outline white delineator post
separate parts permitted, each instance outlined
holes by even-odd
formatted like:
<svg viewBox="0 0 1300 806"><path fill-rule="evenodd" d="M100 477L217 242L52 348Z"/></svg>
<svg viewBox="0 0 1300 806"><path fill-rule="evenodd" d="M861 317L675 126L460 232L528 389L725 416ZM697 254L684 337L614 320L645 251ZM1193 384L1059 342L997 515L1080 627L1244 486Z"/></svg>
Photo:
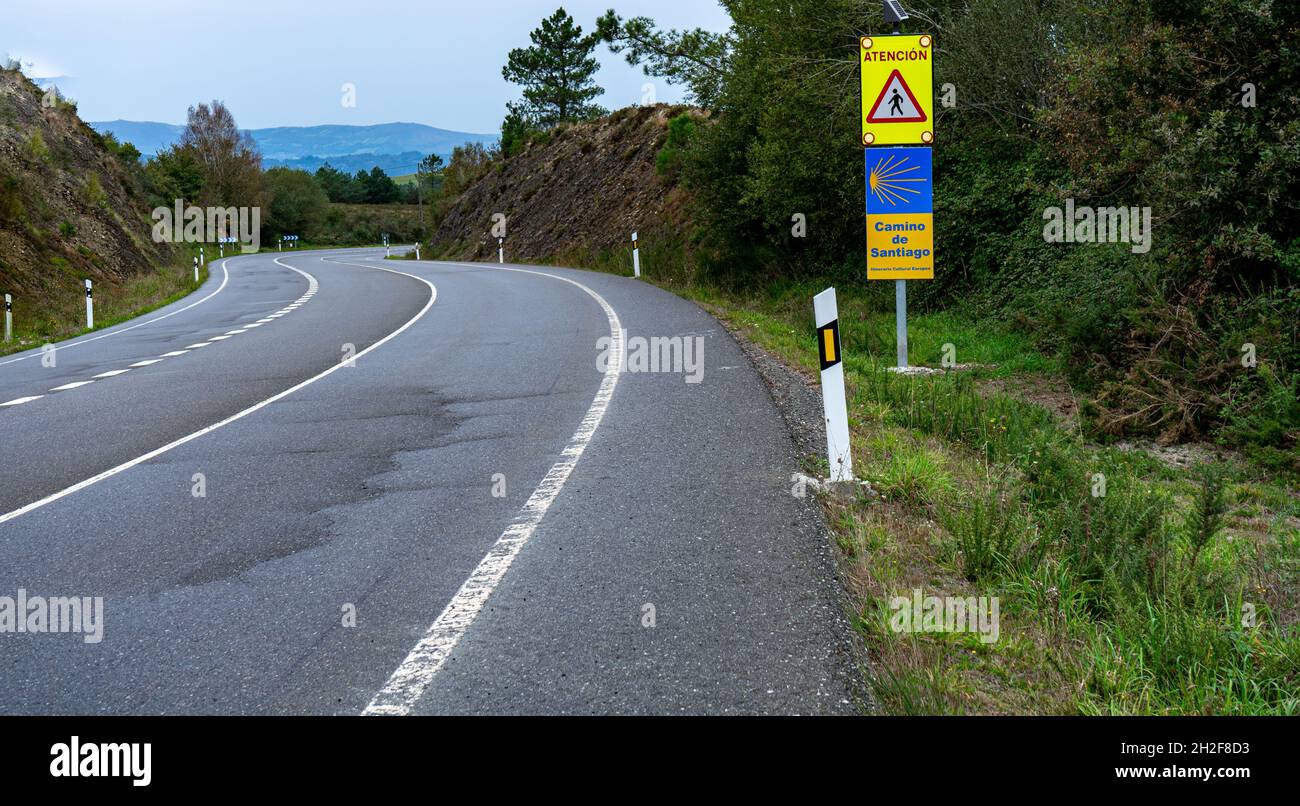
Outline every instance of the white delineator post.
<svg viewBox="0 0 1300 806"><path fill-rule="evenodd" d="M12 340L12 299L11 295L6 293L4 296L4 341L8 342Z"/></svg>
<svg viewBox="0 0 1300 806"><path fill-rule="evenodd" d="M415 243L415 248L416 260L419 261L420 259L420 245Z"/></svg>
<svg viewBox="0 0 1300 806"><path fill-rule="evenodd" d="M199 253L199 265L204 266L206 265L205 257L204 252L204 247L201 246Z"/></svg>
<svg viewBox="0 0 1300 806"><path fill-rule="evenodd" d="M499 248L498 253L499 251L499 264L504 264L504 257L503 238L499 237L498 240Z"/></svg>
<svg viewBox="0 0 1300 806"><path fill-rule="evenodd" d="M199 258L195 256L193 264L194 276L194 281L197 283L199 279Z"/></svg>
<svg viewBox="0 0 1300 806"><path fill-rule="evenodd" d="M90 279L85 280L86 298L86 309L87 329L93 329L94 325L93 308L93 285Z"/></svg>
<svg viewBox="0 0 1300 806"><path fill-rule="evenodd" d="M641 275L639 255L638 236L637 232L632 232L633 254L633 258L634 276L639 278Z"/></svg>
<svg viewBox="0 0 1300 806"><path fill-rule="evenodd" d="M814 309L821 364L821 382L823 397L824 422L826 427L828 458L831 483L852 481L853 477L843 364L839 330L836 292L833 286L814 297Z"/></svg>

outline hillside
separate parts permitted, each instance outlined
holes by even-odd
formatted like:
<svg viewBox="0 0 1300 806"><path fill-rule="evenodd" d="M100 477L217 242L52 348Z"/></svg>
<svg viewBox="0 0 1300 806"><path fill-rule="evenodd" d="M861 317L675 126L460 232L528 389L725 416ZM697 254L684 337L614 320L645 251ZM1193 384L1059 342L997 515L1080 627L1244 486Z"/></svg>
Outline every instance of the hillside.
<svg viewBox="0 0 1300 806"><path fill-rule="evenodd" d="M63 104L44 108L40 89L17 71L0 71L0 292L12 294L15 300L15 328L19 336L50 337L63 333L75 323L84 299L79 287L86 277L96 282L97 298L125 289L144 277L153 282L155 269L168 261L171 248L153 242L144 198L132 176L99 136L76 115L75 108ZM154 293L164 293L161 285L154 281Z"/></svg>
<svg viewBox="0 0 1300 806"><path fill-rule="evenodd" d="M507 250L512 261L546 261L577 254L595 255L627 246L632 231L639 231L644 239L666 228L677 229L684 219L684 194L674 181L658 174L655 161L667 135L668 121L685 108L660 105L628 108L592 122L559 128L546 139L529 144L521 154L499 161L467 189L445 215L430 244L438 254L461 259L485 258L496 255L496 239L490 234L493 213L507 215Z"/></svg>

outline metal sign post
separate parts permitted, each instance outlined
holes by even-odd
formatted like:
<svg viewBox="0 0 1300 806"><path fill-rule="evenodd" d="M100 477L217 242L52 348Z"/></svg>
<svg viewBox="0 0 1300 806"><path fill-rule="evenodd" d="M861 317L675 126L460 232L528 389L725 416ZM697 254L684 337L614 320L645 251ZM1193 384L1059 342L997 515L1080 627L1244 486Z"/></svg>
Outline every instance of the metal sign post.
<svg viewBox="0 0 1300 806"><path fill-rule="evenodd" d="M897 0L885 0L885 20L893 25L893 36L860 38L862 144L866 149L867 279L895 281L897 367L908 368L907 280L934 279L934 264L932 147L935 137L933 98L933 38L928 34L905 36L899 32L908 15Z"/></svg>

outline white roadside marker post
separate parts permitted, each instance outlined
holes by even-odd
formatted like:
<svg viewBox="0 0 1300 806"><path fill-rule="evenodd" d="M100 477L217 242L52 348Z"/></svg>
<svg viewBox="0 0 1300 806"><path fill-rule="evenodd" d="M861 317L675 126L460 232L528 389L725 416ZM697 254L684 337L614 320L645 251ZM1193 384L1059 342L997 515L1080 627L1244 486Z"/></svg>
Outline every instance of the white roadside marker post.
<svg viewBox="0 0 1300 806"><path fill-rule="evenodd" d="M499 264L504 264L504 255L503 238L498 236L498 243L499 247L498 252Z"/></svg>
<svg viewBox="0 0 1300 806"><path fill-rule="evenodd" d="M416 242L415 247L416 260L419 261L420 259L420 244Z"/></svg>
<svg viewBox="0 0 1300 806"><path fill-rule="evenodd" d="M204 247L201 246L199 253L199 266L206 266L204 251Z"/></svg>
<svg viewBox="0 0 1300 806"><path fill-rule="evenodd" d="M283 247L283 237L282 237L278 240L277 245L277 251L282 251Z"/></svg>
<svg viewBox="0 0 1300 806"><path fill-rule="evenodd" d="M4 341L8 342L12 340L12 297L7 292L4 296L5 313L4 318Z"/></svg>
<svg viewBox="0 0 1300 806"><path fill-rule="evenodd" d="M641 275L638 240L638 233L634 231L632 234L633 256L634 276L639 278Z"/></svg>
<svg viewBox="0 0 1300 806"><path fill-rule="evenodd" d="M85 280L86 298L86 307L87 329L93 329L94 325L93 308L93 285L90 279Z"/></svg>
<svg viewBox="0 0 1300 806"><path fill-rule="evenodd" d="M194 278L195 283L197 283L199 279L199 258L195 257L193 262Z"/></svg>
<svg viewBox="0 0 1300 806"><path fill-rule="evenodd" d="M836 292L833 286L814 297L814 309L821 363L821 381L831 482L847 482L853 480L843 363L838 317Z"/></svg>

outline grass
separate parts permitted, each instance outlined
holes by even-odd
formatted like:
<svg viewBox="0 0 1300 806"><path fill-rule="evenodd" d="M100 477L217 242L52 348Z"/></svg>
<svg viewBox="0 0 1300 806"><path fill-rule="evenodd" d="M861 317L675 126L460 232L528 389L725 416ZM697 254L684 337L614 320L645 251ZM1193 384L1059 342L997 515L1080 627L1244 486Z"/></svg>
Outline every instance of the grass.
<svg viewBox="0 0 1300 806"><path fill-rule="evenodd" d="M900 714L1300 714L1300 496L1286 478L1237 457L1194 468L1172 467L1148 453L1090 444L1072 421L1006 382L1045 378L1065 386L1062 364L1014 331L956 310L913 313L909 318L909 362L939 368L946 352L969 370L912 377L882 371L894 361L893 298L863 283L837 289L856 470L879 494L823 501L854 606L853 619L870 651L872 687L884 711ZM679 243L644 238L642 256L646 279L702 304L740 334L814 379L819 368L810 301L823 283L774 282L758 289L727 290L661 267L685 265ZM997 596L1000 602L1000 639L988 645L965 633L898 633L889 628L889 600L915 589L937 596ZM631 275L630 254L561 255L553 262ZM809 456L803 466L824 468L824 457Z"/></svg>

